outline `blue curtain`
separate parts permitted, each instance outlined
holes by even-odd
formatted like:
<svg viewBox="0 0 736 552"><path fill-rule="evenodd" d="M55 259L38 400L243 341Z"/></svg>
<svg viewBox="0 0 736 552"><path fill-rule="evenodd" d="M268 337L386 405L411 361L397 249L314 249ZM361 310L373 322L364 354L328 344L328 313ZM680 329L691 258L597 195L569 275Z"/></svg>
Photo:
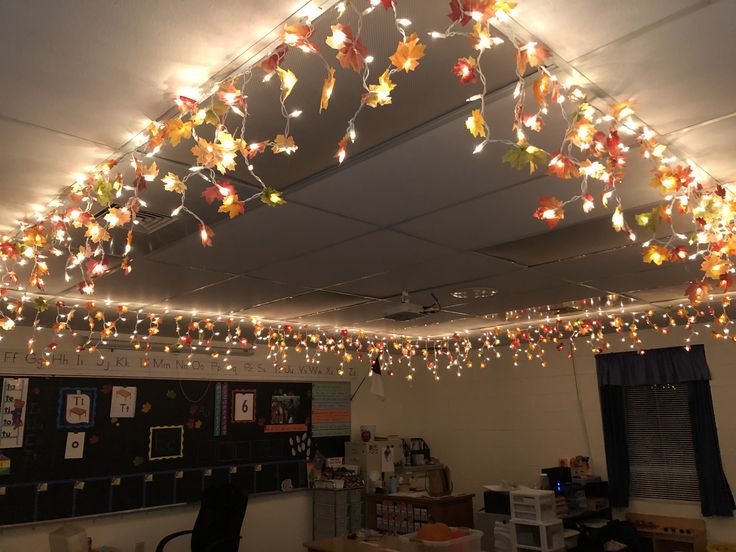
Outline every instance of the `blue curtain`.
<svg viewBox="0 0 736 552"><path fill-rule="evenodd" d="M626 436L624 387L618 386L606 386L600 388L600 396L604 435L606 459L608 469L609 495L611 506L616 507L627 507L629 503L630 472L628 450Z"/></svg>
<svg viewBox="0 0 736 552"><path fill-rule="evenodd" d="M704 516L724 516L731 517L736 506L722 466L719 444L709 381L693 381L688 383L688 399L692 430L695 459L698 475L701 500L701 511Z"/></svg>
<svg viewBox="0 0 736 552"><path fill-rule="evenodd" d="M697 345L688 350L682 347L648 350L643 356L633 352L597 355L596 360L608 471L611 504L615 507L627 507L629 502L630 469L626 439L624 392L627 386L666 384L686 384L688 389L689 412L691 421L696 467L698 473L702 512L704 516L732 516L735 508L734 500L723 470L709 382L710 376L703 345Z"/></svg>

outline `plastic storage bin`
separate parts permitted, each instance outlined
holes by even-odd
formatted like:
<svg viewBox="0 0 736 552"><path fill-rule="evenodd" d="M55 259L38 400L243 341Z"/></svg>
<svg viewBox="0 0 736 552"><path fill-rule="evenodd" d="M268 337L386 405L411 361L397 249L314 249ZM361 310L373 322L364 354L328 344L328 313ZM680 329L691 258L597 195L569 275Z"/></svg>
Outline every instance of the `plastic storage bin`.
<svg viewBox="0 0 736 552"><path fill-rule="evenodd" d="M556 519L556 504L554 492L544 490L524 489L510 492L510 500L511 518L516 519L532 521L548 521Z"/></svg>
<svg viewBox="0 0 736 552"><path fill-rule="evenodd" d="M472 529L458 528L451 528L456 531L463 531L465 535L452 540L440 542L426 541L419 540L416 532L399 536L402 552L481 552L481 547L482 531Z"/></svg>

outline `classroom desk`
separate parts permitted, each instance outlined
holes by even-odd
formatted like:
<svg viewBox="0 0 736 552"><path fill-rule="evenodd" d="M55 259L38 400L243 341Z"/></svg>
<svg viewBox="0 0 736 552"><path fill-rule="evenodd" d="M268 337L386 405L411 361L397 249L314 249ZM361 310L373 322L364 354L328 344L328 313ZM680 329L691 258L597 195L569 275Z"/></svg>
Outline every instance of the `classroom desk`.
<svg viewBox="0 0 736 552"><path fill-rule="evenodd" d="M321 540L308 542L303 545L309 552L401 552L401 545L399 540L396 536L384 535L383 536L364 540L349 539L345 536Z"/></svg>

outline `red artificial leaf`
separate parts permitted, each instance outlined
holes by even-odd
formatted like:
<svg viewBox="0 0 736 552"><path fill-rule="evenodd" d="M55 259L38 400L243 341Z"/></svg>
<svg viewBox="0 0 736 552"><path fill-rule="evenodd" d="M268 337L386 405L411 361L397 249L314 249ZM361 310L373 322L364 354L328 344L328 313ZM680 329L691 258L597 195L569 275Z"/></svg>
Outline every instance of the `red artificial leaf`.
<svg viewBox="0 0 736 552"><path fill-rule="evenodd" d="M221 194L219 190L215 184L204 189L201 195L206 201L210 206L214 201L223 199Z"/></svg>
<svg viewBox="0 0 736 552"><path fill-rule="evenodd" d="M263 59L260 63L261 68L268 74L273 73L281 63L288 50L288 46L285 44L280 44L272 53Z"/></svg>
<svg viewBox="0 0 736 552"><path fill-rule="evenodd" d="M210 206L215 200L222 200L231 195L235 195L235 189L227 180L218 180L215 185L209 186L201 194Z"/></svg>
<svg viewBox="0 0 736 552"><path fill-rule="evenodd" d="M703 299L707 296L709 291L709 287L707 283L696 280L692 280L688 286L685 291L686 295L689 299L692 305L699 305Z"/></svg>
<svg viewBox="0 0 736 552"><path fill-rule="evenodd" d="M458 58L456 65L455 63L452 69L452 73L458 77L460 81L460 83L464 85L477 83L477 75L476 70L477 64L475 58L471 57Z"/></svg>
<svg viewBox="0 0 736 552"><path fill-rule="evenodd" d="M212 247L212 242L211 238L213 237L215 233L210 227L205 224L201 223L200 226L200 237L202 245L206 247Z"/></svg>
<svg viewBox="0 0 736 552"><path fill-rule="evenodd" d="M563 202L552 196L542 196L539 201L539 208L534 213L534 217L540 220L546 221L549 228L555 228L558 224L560 220L564 219Z"/></svg>
<svg viewBox="0 0 736 552"><path fill-rule="evenodd" d="M395 6L395 0L380 0L381 4L383 6L385 10L389 10Z"/></svg>
<svg viewBox="0 0 736 552"><path fill-rule="evenodd" d="M553 174L559 178L564 179L569 179L573 177L577 177L579 173L575 160L559 152L553 156L548 165L547 174L552 175Z"/></svg>

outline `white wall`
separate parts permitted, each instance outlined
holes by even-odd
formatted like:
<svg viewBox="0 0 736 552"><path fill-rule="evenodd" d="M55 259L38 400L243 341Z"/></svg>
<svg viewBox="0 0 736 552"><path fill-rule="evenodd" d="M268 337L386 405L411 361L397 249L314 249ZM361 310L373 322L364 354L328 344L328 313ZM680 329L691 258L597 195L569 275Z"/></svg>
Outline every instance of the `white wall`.
<svg viewBox="0 0 736 552"><path fill-rule="evenodd" d="M483 369L466 369L461 377L446 372L437 383L416 364L418 372L412 383L404 381L400 368L394 378L385 377L386 401L381 401L370 394L367 381L358 392L352 406L353 429L355 434L361 424L377 424L379 434L396 433L405 436L424 436L435 454L451 466L457 490L478 493L476 505L481 506L481 485L505 479L527 484L534 483L540 468L556 464L558 458L590 453L596 473L606 474L605 459L594 358L588 346L579 341L573 365L566 352L547 351L547 368L523 361L515 368L506 354ZM259 551L298 552L311 535L311 504L308 492L295 494L258 497L251 500L246 518L243 551ZM123 552L133 552L136 542L145 542L147 552L152 552L161 536L192 525L196 512L194 507L175 507L166 509L79 520L98 544L109 543L120 547ZM705 338L704 343L713 378L711 384L723 461L727 476L736 492L736 393L736 367L732 367L736 344ZM36 526L0 530L0 552L22 550L47 551L47 533L59 524L40 524ZM631 510L687 517L699 517L699 506L661 502L632 503ZM736 542L736 521L717 519L707 521L710 540ZM683 343L681 330L676 329L669 337L642 331L645 344L650 347L676 346ZM354 389L367 369L361 366L352 381ZM187 550L183 543L172 552ZM627 350L620 344L612 350Z"/></svg>
<svg viewBox="0 0 736 552"><path fill-rule="evenodd" d="M508 479L523 484L534 484L541 468L556 465L559 458L582 454L591 456L595 472L606 476L605 455L594 356L589 347L579 339L574 361L567 359L567 351L559 352L552 348L546 349L547 368L542 368L538 363L522 361L515 368L508 354L492 362L484 369L474 368L465 370L460 378L448 372L437 383L416 364L418 372L412 383L405 382L400 371L386 383L386 399L383 403L362 389L352 404L354 432L362 424L376 424L378 433L423 436L437 456L450 465L457 491L478 493L476 507L482 506L481 485ZM732 488L736 493L736 361L736 344L707 337L709 330L701 328L707 357L712 374L712 392L724 467ZM699 505L648 501L632 503L631 509L640 512L687 517L700 517ZM736 520L712 519L707 521L709 538L713 541L736 542ZM668 337L649 331L640 333L647 347L682 346L684 330L675 329ZM611 352L628 350L628 345L617 343Z"/></svg>
<svg viewBox="0 0 736 552"><path fill-rule="evenodd" d="M25 343L29 336L27 329L21 328L14 332L6 334L0 346L0 379L4 374L31 375L56 374L62 375L159 377L166 378L206 378L250 380L273 380L281 378L292 380L333 380L337 361L332 355L323 355L319 374L302 375L301 364L294 359L292 374L278 372L265 357L265 348L260 349L251 357L239 358L232 371L222 372L222 367L206 356L194 357L201 361L203 368L199 373L180 363L178 368L171 360L178 357L160 354L156 356L169 362L168 368L160 363L145 370L140 366L141 352L105 352L106 363L98 367L98 355L82 353L80 366L76 354L62 341L60 349L55 352L59 363L48 368L39 368L25 353ZM312 516L311 493L304 491L297 491L292 493L256 496L250 498L243 529L243 541L240 550L244 552L303 552L302 543L312 538ZM160 539L173 532L192 528L198 511L198 505L188 505L76 519L67 522L84 528L96 547L106 544L117 547L121 552L141 552L135 548L138 543L144 543L144 552L153 552ZM61 522L48 522L0 529L0 552L20 551L45 552L49 550L48 533L61 526ZM182 538L168 546L165 552L185 552L190 550L188 538ZM368 367L355 364L354 368L364 374ZM39 344L47 343L48 334L37 340ZM67 364L63 364L61 355L66 352Z"/></svg>

